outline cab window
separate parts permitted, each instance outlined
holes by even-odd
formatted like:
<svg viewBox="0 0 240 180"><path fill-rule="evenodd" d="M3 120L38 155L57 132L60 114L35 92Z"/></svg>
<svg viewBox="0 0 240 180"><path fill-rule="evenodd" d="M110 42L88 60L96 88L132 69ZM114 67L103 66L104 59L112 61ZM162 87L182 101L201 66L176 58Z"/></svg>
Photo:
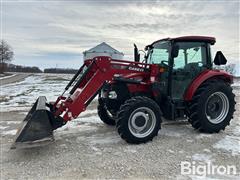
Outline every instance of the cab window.
<svg viewBox="0 0 240 180"><path fill-rule="evenodd" d="M168 41L162 41L158 42L154 44L152 49L150 49L150 52L148 58L148 62L151 64L159 64L163 61L168 61L169 56L169 52L170 42Z"/></svg>
<svg viewBox="0 0 240 180"><path fill-rule="evenodd" d="M191 66L200 67L202 67L207 64L207 47L205 43L199 42L178 42L180 43L176 43L179 47L179 53L177 57L175 58L174 59L174 69L182 69L187 68Z"/></svg>

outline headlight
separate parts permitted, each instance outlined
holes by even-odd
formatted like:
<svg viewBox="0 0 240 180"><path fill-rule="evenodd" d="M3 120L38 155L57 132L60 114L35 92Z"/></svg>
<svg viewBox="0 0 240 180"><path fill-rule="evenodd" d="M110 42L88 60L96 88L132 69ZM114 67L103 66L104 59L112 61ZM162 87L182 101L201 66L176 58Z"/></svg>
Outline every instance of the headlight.
<svg viewBox="0 0 240 180"><path fill-rule="evenodd" d="M117 93L114 91L110 91L108 95L109 99L117 99Z"/></svg>

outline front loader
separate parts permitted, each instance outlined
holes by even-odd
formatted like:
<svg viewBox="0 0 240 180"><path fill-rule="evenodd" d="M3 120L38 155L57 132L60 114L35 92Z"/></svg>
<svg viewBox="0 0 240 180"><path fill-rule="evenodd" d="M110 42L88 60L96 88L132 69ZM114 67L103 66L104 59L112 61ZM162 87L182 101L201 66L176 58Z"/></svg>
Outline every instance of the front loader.
<svg viewBox="0 0 240 180"><path fill-rule="evenodd" d="M98 95L98 113L101 120L108 125L115 125L120 136L129 143L139 144L147 142L153 139L158 133L163 118L171 120L175 120L187 118L194 128L203 131L211 133L218 132L226 128L233 116L235 103L234 96L230 85L233 81L233 76L223 71L212 69L212 61L210 53L210 46L215 43L215 38L199 36L185 36L183 37L162 39L154 42L145 48L146 54L142 63L136 46L134 51L135 57L135 61L116 60L105 56L97 57L85 61L83 65L74 76L66 87L62 95L57 98L56 102L48 103L45 97L39 97L25 118L17 133L15 141L11 148L22 147L31 147L46 144L54 140L53 135L54 130L64 125L69 121L78 117L80 113L84 111L94 98ZM226 60L223 54L219 50L213 62L217 65L226 64Z"/></svg>

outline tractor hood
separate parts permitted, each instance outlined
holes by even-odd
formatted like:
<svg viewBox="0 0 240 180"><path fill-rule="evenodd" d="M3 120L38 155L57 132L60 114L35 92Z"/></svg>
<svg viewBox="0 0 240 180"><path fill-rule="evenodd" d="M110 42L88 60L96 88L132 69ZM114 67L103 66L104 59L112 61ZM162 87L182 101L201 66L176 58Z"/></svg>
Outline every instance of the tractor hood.
<svg viewBox="0 0 240 180"><path fill-rule="evenodd" d="M124 75L121 77L128 79L145 78L149 77L150 73L144 72L135 72L137 73L126 74L128 75Z"/></svg>
<svg viewBox="0 0 240 180"><path fill-rule="evenodd" d="M113 80L115 81L112 83L117 82L121 82L133 84L139 84L144 83L144 80L149 79L149 77L150 73L144 72L139 72L135 73L131 73L127 75L118 76L114 76Z"/></svg>

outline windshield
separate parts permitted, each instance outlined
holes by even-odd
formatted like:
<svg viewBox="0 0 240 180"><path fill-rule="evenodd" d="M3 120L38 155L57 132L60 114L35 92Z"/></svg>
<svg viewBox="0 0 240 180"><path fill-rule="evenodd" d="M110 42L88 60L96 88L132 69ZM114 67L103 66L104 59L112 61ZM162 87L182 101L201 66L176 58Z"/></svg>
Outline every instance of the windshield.
<svg viewBox="0 0 240 180"><path fill-rule="evenodd" d="M153 45L148 51L147 63L148 62L150 64L159 64L163 61L168 61L169 56L169 52L170 42L168 41L161 41L159 42L158 42L154 44Z"/></svg>

